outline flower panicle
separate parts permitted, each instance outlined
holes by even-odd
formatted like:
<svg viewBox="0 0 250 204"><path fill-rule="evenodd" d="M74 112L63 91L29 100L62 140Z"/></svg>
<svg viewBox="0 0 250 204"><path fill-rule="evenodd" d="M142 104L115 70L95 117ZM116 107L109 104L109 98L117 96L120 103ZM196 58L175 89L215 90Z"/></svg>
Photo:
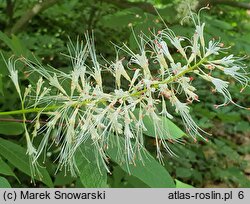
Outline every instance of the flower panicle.
<svg viewBox="0 0 250 204"><path fill-rule="evenodd" d="M80 148L85 148L84 144L90 140L95 153L95 159L109 171L108 164L109 159L106 152L109 148L116 147L119 161L134 164L136 159L142 160L142 155L146 154L144 142L144 134L151 134L155 139L156 152L160 162L163 158L162 149L172 155L176 154L170 148L169 141L182 142L174 138L168 126L162 119L166 117L170 120L180 115L187 133L196 142L198 137L206 140L205 136L210 134L202 130L191 116L189 104L201 102L197 92L200 87L196 87L194 81L198 78L210 83L224 98L224 102L216 107L220 107L232 103L238 105L233 101L229 91L229 82L215 77L214 73L219 71L236 79L244 88L249 86L249 77L245 66L241 63L242 59L231 55L220 57L220 53L224 50L219 41L211 40L207 43L204 37L205 24L200 22L197 16L191 16L195 24L194 35L190 38L177 36L169 27L151 36L139 35L139 40L136 40L139 49L138 53L131 50L125 43L116 53L114 62L103 64L96 52L93 35L85 34L86 45L79 41L74 47L72 41L69 47L69 55L72 65L72 71L67 74L53 68L47 69L37 62L32 62L21 57L20 61L27 65L31 72L36 72L41 76L36 85L28 88L23 103L38 111L32 136L27 137L29 155L32 155L33 162L36 162L41 155L54 145L61 149L58 158L59 164L58 169L69 168L72 174L76 174L78 170L75 160L75 156ZM21 96L16 67L16 61L11 60L6 64L9 70L11 79ZM108 70L114 78L113 92L106 92L103 83L104 70ZM36 149L31 143L38 134L43 134L43 139ZM130 70L125 69L125 57L119 57L120 51L128 55L128 66ZM44 114L48 116L47 123L43 125L39 124L39 118ZM175 52L183 59L178 62L171 52ZM153 74L152 66L158 67L158 74ZM172 105L176 113L170 113ZM67 87L66 81L70 81L70 88ZM145 120L149 120L151 125L146 124ZM55 129L57 134L52 134ZM128 88L124 88L128 83Z"/></svg>

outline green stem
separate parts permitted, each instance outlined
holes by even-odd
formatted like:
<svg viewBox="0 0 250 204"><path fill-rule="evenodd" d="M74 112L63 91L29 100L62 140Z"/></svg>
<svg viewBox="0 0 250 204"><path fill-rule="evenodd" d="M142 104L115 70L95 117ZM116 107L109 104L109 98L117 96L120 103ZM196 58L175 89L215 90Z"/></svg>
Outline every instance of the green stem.
<svg viewBox="0 0 250 204"><path fill-rule="evenodd" d="M20 114L33 113L43 111L47 111L54 110L61 107L63 105L53 105L51 106L38 108L24 109L12 111L2 112L0 112L0 116L3 115L16 115ZM198 63L183 71L176 75L162 81L160 81L152 86L154 86L154 88L158 88L160 84L167 84L173 82L180 77L181 77L187 73L192 71L198 68L201 64L205 62L207 60L204 58L202 58ZM140 95L146 92L145 88L144 90L139 91L135 93L133 93L129 96L135 96ZM82 103L85 104L85 103L86 102Z"/></svg>
<svg viewBox="0 0 250 204"><path fill-rule="evenodd" d="M159 82L156 84L154 84L154 88L158 88L160 84L166 84L170 83L174 81L180 77L181 77L187 73L192 71L198 68L202 63L206 62L206 58L202 58L198 63L183 71L176 75L164 80ZM131 96L135 96L140 95L146 92L146 90L142 90L140 91L139 91L135 93L131 94Z"/></svg>
<svg viewBox="0 0 250 204"><path fill-rule="evenodd" d="M45 111L54 110L62 106L58 105L52 105L54 106L49 106L45 108L44 107L40 108L24 109L12 111L2 112L0 112L0 115L16 115L21 114L32 113L36 112Z"/></svg>
<svg viewBox="0 0 250 204"><path fill-rule="evenodd" d="M160 84L166 84L170 83L174 81L180 77L181 77L187 73L194 70L194 69L198 68L201 64L205 62L207 60L204 58L202 58L198 63L194 65L180 73L168 79L162 81L157 84L157 88L159 85Z"/></svg>

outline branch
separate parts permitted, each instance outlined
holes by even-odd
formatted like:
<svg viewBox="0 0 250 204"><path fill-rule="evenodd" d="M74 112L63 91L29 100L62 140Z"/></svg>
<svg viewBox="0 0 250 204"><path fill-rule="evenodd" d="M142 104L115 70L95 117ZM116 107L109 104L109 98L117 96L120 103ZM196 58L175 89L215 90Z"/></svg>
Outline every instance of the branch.
<svg viewBox="0 0 250 204"><path fill-rule="evenodd" d="M145 11L149 13L156 14L155 9L152 4L144 2L132 2L121 0L102 0L102 2L104 2L112 4L120 8L127 8L136 7L140 8ZM200 8L205 6L209 4L212 5L227 5L240 8L246 9L250 9L250 3L248 2L240 2L232 0L201 0L198 7Z"/></svg>
<svg viewBox="0 0 250 204"><path fill-rule="evenodd" d="M40 3L35 4L33 7L28 10L27 11L14 25L14 26L10 29L9 34L15 34L19 32L24 27L25 27L32 18L48 8L49 8L55 4L59 2L59 0L45 0Z"/></svg>
<svg viewBox="0 0 250 204"><path fill-rule="evenodd" d="M152 4L144 2L132 2L121 0L102 0L102 2L104 2L112 4L120 8L125 8L123 9L127 8L136 7L140 8L145 11L149 13L156 14L155 9Z"/></svg>
<svg viewBox="0 0 250 204"><path fill-rule="evenodd" d="M226 5L234 7L236 7L244 9L250 9L250 3L248 2L239 2L231 0L204 0L200 2L199 7L200 8L206 6L207 4L214 5Z"/></svg>
<svg viewBox="0 0 250 204"><path fill-rule="evenodd" d="M214 1L214 4L223 4L232 6L241 8L246 9L250 9L250 3L246 2L239 2L228 0L217 0L219 1Z"/></svg>
<svg viewBox="0 0 250 204"><path fill-rule="evenodd" d="M37 122L34 120L26 120L28 119L24 120L22 119L8 118L0 118L0 122L7 122L22 123L28 123L33 124ZM45 125L48 123L47 121L39 120L39 123ZM66 123L56 123L57 126L66 126Z"/></svg>
<svg viewBox="0 0 250 204"><path fill-rule="evenodd" d="M0 123L1 121L4 122L10 122L23 123L23 122L28 123L33 123L36 121L32 120L27 120L23 121L23 119L19 119L9 118L0 118ZM45 121L40 121L42 120L38 121L42 124L47 124L47 122Z"/></svg>
<svg viewBox="0 0 250 204"><path fill-rule="evenodd" d="M10 0L6 0L7 5L6 8L6 14L8 18L8 23L11 24L13 19L13 17L14 11L13 13L15 5L15 1Z"/></svg>

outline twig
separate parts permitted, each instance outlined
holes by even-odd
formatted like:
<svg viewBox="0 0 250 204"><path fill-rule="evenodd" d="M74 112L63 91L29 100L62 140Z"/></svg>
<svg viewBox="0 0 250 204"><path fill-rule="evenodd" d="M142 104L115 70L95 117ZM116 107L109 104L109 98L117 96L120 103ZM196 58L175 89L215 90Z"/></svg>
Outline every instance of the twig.
<svg viewBox="0 0 250 204"><path fill-rule="evenodd" d="M40 3L35 4L33 7L28 10L27 11L14 25L11 29L10 28L9 34L15 34L19 32L32 18L48 8L49 8L55 4L59 2L59 0L45 0Z"/></svg>
<svg viewBox="0 0 250 204"><path fill-rule="evenodd" d="M236 7L244 9L250 9L250 3L248 2L241 2L230 0L203 0L202 2L201 0L198 7L200 8L207 5L207 4L214 5L226 5L234 7Z"/></svg>
<svg viewBox="0 0 250 204"><path fill-rule="evenodd" d="M23 123L21 122L30 123L34 123L34 120L27 120L23 121L22 119L6 118L0 118L0 121L9 122L16 122L20 123L18 122ZM38 121L42 124L46 124L48 122L44 121Z"/></svg>
<svg viewBox="0 0 250 204"><path fill-rule="evenodd" d="M152 4L145 2L132 2L121 0L100 0L103 2L109 3L114 5L120 8L125 8L123 9L127 8L136 7L140 8L145 11L149 13L156 14L154 6Z"/></svg>

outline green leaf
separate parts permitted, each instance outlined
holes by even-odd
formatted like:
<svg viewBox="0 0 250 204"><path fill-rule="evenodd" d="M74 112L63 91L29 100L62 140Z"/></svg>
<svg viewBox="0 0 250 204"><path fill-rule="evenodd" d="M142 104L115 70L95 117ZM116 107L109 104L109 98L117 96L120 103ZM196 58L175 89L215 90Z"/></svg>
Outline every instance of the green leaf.
<svg viewBox="0 0 250 204"><path fill-rule="evenodd" d="M104 27L106 27L120 30L121 29L128 26L131 23L137 23L143 21L144 17L142 10L138 8L134 7L133 8L125 9L122 10L115 13L109 14L103 17L100 22ZM139 16L140 17L136 17L135 13Z"/></svg>
<svg viewBox="0 0 250 204"><path fill-rule="evenodd" d="M12 44L11 40L7 35L0 31L0 40L4 42L11 50L12 48Z"/></svg>
<svg viewBox="0 0 250 204"><path fill-rule="evenodd" d="M233 123L238 122L240 122L242 120L240 114L237 112L231 112L229 113L218 113L217 115L222 121L227 122Z"/></svg>
<svg viewBox="0 0 250 204"><path fill-rule="evenodd" d="M21 56L28 57L29 55L29 50L26 49L26 48L20 40L14 35L12 37L12 44L13 50L17 56Z"/></svg>
<svg viewBox="0 0 250 204"><path fill-rule="evenodd" d="M175 180L176 184L176 188L194 188L194 187L188 184L182 182L176 179Z"/></svg>
<svg viewBox="0 0 250 204"><path fill-rule="evenodd" d="M152 28L156 30L160 29L161 28L160 25L155 23L156 17L156 16L148 14L145 14L146 18L142 19L141 20L141 21L134 24L133 25L133 33L130 34L129 41L129 48L133 50L137 50L138 48L138 41L140 41L140 38L137 36L140 36L142 33L147 36L151 35L151 30ZM151 70L155 69L152 65ZM135 36L137 38L137 42L135 38Z"/></svg>
<svg viewBox="0 0 250 204"><path fill-rule="evenodd" d="M164 8L158 10L158 11L160 15L161 16L162 16L165 21L166 19L166 22L172 23L177 21L177 19L172 17L175 16L176 16L177 11L176 10L171 3L168 2L164 7Z"/></svg>
<svg viewBox="0 0 250 204"><path fill-rule="evenodd" d="M176 176L180 178L190 178L192 174L192 172L189 168L177 167L176 170Z"/></svg>
<svg viewBox="0 0 250 204"><path fill-rule="evenodd" d="M0 177L0 188L11 188L11 186L8 181L8 180L3 177Z"/></svg>
<svg viewBox="0 0 250 204"><path fill-rule="evenodd" d="M182 137L186 135L183 131L179 128L171 121L167 118L162 116L159 116L162 121L161 121L159 125L161 130L161 132L166 132L164 139L177 139ZM149 116L145 115L143 119L143 122L147 130L148 131L144 131L143 133L148 136L156 138L155 137L155 133L152 119ZM135 116L138 118L139 114L139 110L137 107L134 111ZM167 133L167 128L169 132L169 136Z"/></svg>
<svg viewBox="0 0 250 204"><path fill-rule="evenodd" d="M236 167L230 167L226 169L221 169L219 168L215 170L216 175L222 179L225 180L229 180L239 184L240 186L238 187L249 188L250 186L250 182L246 175L238 168Z"/></svg>
<svg viewBox="0 0 250 204"><path fill-rule="evenodd" d="M149 186L147 185L139 179L133 176L128 174L128 173L121 169L121 167L117 165L113 165L112 168L112 175L110 178L110 182L108 183L112 184L109 186L112 188L149 188Z"/></svg>
<svg viewBox="0 0 250 204"><path fill-rule="evenodd" d="M126 172L136 177L152 188L159 188L163 187L174 188L175 186L174 182L167 170L146 150L144 150L147 156L146 157L143 153L142 155L143 163L142 162L137 160L135 165L127 165L126 162L121 162L121 161L117 159L118 149L114 144L112 148L111 144L107 151L108 155L110 156L111 160L115 162ZM119 141L119 145L120 143L121 147L125 147L125 143L123 138L117 136L116 140L114 140L114 136L110 135L111 140L115 141L120 140Z"/></svg>
<svg viewBox="0 0 250 204"><path fill-rule="evenodd" d="M21 171L26 174L30 176L31 176L30 165L28 156L26 153L26 149L14 143L4 139L0 138L0 154L6 159L13 165ZM50 187L53 187L53 184L49 174L45 168L40 167L39 170L41 174L42 178L41 180L40 177L36 175L34 178L37 180L41 181L45 184Z"/></svg>
<svg viewBox="0 0 250 204"><path fill-rule="evenodd" d="M22 56L27 58L31 58L32 57L33 59L33 56L31 52L25 47L24 43L21 42L21 40L19 40L19 38L14 35L12 35L12 38L9 38L7 35L0 31L0 40L2 40L13 52L16 56Z"/></svg>
<svg viewBox="0 0 250 204"><path fill-rule="evenodd" d="M65 185L69 185L73 183L76 179L77 178L67 175L66 176L64 171L61 172L57 173L57 176L56 174L55 179L54 186L60 187L64 187Z"/></svg>
<svg viewBox="0 0 250 204"><path fill-rule="evenodd" d="M2 81L3 76L4 75L0 74L0 95L4 95L3 88L3 79Z"/></svg>
<svg viewBox="0 0 250 204"><path fill-rule="evenodd" d="M207 17L206 21L210 24L224 31L227 30L232 30L233 28L234 27L230 24L228 22L213 18L211 16L207 16Z"/></svg>
<svg viewBox="0 0 250 204"><path fill-rule="evenodd" d="M7 135L20 135L24 132L24 128L22 123L17 122L1 121L0 122L0 134ZM9 119L14 119L13 117L9 116L0 116L0 118Z"/></svg>
<svg viewBox="0 0 250 204"><path fill-rule="evenodd" d="M7 175L8 176L12 176L16 178L17 179L16 175L15 174L6 162L3 161L1 157L0 158L0 174Z"/></svg>
<svg viewBox="0 0 250 204"><path fill-rule="evenodd" d="M2 77L10 75L9 74L9 73L8 69L6 65L6 58L7 60L10 56L7 52L1 51L0 54L0 75L1 73ZM6 88L5 86L4 88Z"/></svg>
<svg viewBox="0 0 250 204"><path fill-rule="evenodd" d="M250 132L250 129L249 122L245 121L242 121L238 122L235 126L235 130L237 131L244 132L247 133L245 132Z"/></svg>
<svg viewBox="0 0 250 204"><path fill-rule="evenodd" d="M35 62L39 62L39 58L36 57L31 51L27 49L25 43L20 40L19 38L14 35L10 38L5 34L0 31L0 41L2 40L12 51L13 54L17 57L24 57L30 60ZM36 73L33 73L27 78L31 84L35 84L40 76ZM4 75L5 75L7 71L7 75L8 75L8 71L6 66L4 62L4 60L0 60L0 64L2 67L0 70L3 74ZM24 66L24 64L19 61L17 63L19 72L20 71L23 72L25 71L23 70L28 68ZM9 58L10 56L6 55L8 54L3 53L4 55L5 60Z"/></svg>
<svg viewBox="0 0 250 204"><path fill-rule="evenodd" d="M231 38L230 39L230 35L228 35L222 30L217 27L214 26L214 24L207 24L206 26L206 30L207 34L209 34L216 37L221 37L225 43L232 43L233 41L230 42ZM208 39L210 38L205 38Z"/></svg>
<svg viewBox="0 0 250 204"><path fill-rule="evenodd" d="M89 141L87 141L80 147L80 151L77 152L76 156L76 160L77 166L80 172L79 176L82 183L85 187L90 188L94 188L107 187L107 172L103 165L102 166L101 161L99 165L97 162L95 156L96 155L95 151L97 151Z"/></svg>
<svg viewBox="0 0 250 204"><path fill-rule="evenodd" d="M231 167L226 170L226 172L227 170L230 176L229 175L229 179L233 179L231 180L238 182L240 185L240 187L247 188L249 188L250 186L250 182L248 178L241 170L236 167Z"/></svg>

